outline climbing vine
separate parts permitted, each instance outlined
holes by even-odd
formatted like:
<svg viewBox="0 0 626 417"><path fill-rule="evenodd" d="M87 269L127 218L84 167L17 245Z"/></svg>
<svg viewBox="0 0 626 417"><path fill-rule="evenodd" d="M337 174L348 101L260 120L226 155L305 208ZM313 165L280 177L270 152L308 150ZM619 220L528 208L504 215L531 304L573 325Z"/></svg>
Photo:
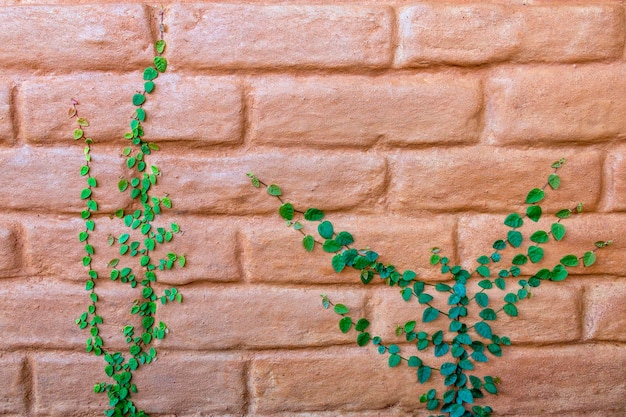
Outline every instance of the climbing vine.
<svg viewBox="0 0 626 417"><path fill-rule="evenodd" d="M130 143L121 153L125 160L125 165L131 173L128 178L121 178L117 185L120 192L128 194L134 203L134 210L117 209L112 217L118 219L127 230L118 236L108 236L106 245L118 247L119 258L108 259L107 267L110 280L125 284L134 289L139 287L140 295L130 307L130 314L140 317L138 325L127 324L120 330L129 348L127 353L110 350L104 345L100 327L105 319L98 313L99 296L97 292L98 282L103 278L94 267L94 258L104 242L93 242L92 234L103 216L97 201L99 182L92 174L92 151L96 141L88 136L89 121L78 112L78 100L72 99L69 115L77 122L72 139L84 141L85 164L80 167L80 175L86 180L86 186L80 191L80 198L86 205L80 216L84 221L84 230L77 235L86 252L81 262L87 271L86 290L89 295L89 305L76 322L80 329L86 329L90 332L86 342L86 351L104 359L104 372L112 381L95 383L93 391L108 395L109 407L104 412L105 416L145 417L146 413L136 407L131 398L138 390L133 380L133 372L156 359L157 353L153 341L164 338L168 331L166 323L154 321L158 303L182 302L182 294L175 288L167 289L159 295L153 285L157 282L157 273L184 266L186 262L186 257L169 251L165 257L157 259L153 252L160 246L167 246L176 234L180 233L180 226L173 222L167 227L156 227L153 223L165 210L172 207L172 201L167 195L159 197L152 194L161 170L148 162L148 157L154 152L159 150L159 146L145 140L143 124L147 118L144 106L148 96L155 90L155 81L167 68L167 60L163 55L167 46L164 39L163 10L159 12L159 39L155 44L156 55L152 64L143 71L143 89L133 94L131 103L136 107L130 122L130 132L123 136Z"/></svg>
<svg viewBox="0 0 626 417"><path fill-rule="evenodd" d="M490 406L476 404L488 394L497 394L500 380L497 376L475 374L479 364L503 355L503 348L512 344L511 338L496 333L494 322L503 314L513 317L518 316L518 304L531 298L535 289L544 281L560 282L567 278L570 267L588 267L596 262L596 250L610 245L612 241L598 241L593 248L581 254L567 254L552 268L537 268L521 279L521 265L535 265L543 261L545 245L551 241L558 242L564 239L566 233L565 220L582 211L582 204L557 211L549 230L536 230L526 236L530 243L522 250L525 238L521 228L526 223L537 223L545 214L539 203L545 199L546 191L559 189L561 181L559 171L566 161L562 159L551 164L553 170L542 187L530 189L525 200L526 207L523 213L510 213L503 221L509 229L504 237L495 241L488 253L477 258L473 269L466 269L459 265L453 265L448 257L444 256L439 248L433 248L430 255L430 265L449 278L449 283L433 283L420 279L413 270L401 271L391 264L380 262L378 253L369 249L352 248L355 241L351 233L337 230L320 209L314 208L300 210L284 200L279 185L264 183L252 173L247 174L255 187L264 189L280 201L279 214L288 225L303 236L302 243L306 251L311 252L318 246L326 253L333 254L331 262L334 271L339 273L349 268L359 271L362 284L369 284L376 276L391 287L398 287L402 299L407 302L415 298L421 307L421 322L426 323L442 323L442 328L430 333L421 329L416 319L397 326L396 335L415 345L416 354L404 353L398 344L384 342L381 337L368 333L370 322L367 318L353 319L346 304L332 302L328 296L322 294L322 306L327 309L331 308L340 316L339 329L345 334L354 329L358 346L374 345L381 355L386 355L389 367L395 367L405 364L415 371L418 382L422 384L438 376L444 385L441 389L430 389L419 398L429 411L442 413L438 417L490 417L493 410ZM500 301L488 293L493 289L508 291ZM435 365L424 356L429 355L446 359L439 365ZM318 238L307 232L308 223L312 223ZM468 311L473 308L478 310L478 319L472 319ZM507 248L516 252L513 256L505 258Z"/></svg>

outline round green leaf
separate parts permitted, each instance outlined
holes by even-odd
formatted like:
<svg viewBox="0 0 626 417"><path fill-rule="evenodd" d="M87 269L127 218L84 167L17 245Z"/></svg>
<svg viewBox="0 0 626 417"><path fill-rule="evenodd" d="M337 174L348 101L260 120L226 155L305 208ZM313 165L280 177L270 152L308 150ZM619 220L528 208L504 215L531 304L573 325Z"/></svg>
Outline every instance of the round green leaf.
<svg viewBox="0 0 626 417"><path fill-rule="evenodd" d="M132 100L133 105L138 106L142 105L146 100L145 96L142 94L136 93L138 94L134 94Z"/></svg>
<svg viewBox="0 0 626 417"><path fill-rule="evenodd" d="M505 312L506 313L510 316L515 317L518 315L518 311L516 306L514 304L508 303L509 304L505 304L503 308Z"/></svg>
<svg viewBox="0 0 626 417"><path fill-rule="evenodd" d="M341 315L346 314L350 311L349 310L344 304L336 304L334 307L334 312Z"/></svg>
<svg viewBox="0 0 626 417"><path fill-rule="evenodd" d="M322 248L325 252L332 253L338 252L343 247L335 240L331 239L327 239L323 244Z"/></svg>
<svg viewBox="0 0 626 417"><path fill-rule="evenodd" d="M369 333L365 332L361 333L359 333L357 337L357 342L358 346L362 347L368 344L371 339L371 335Z"/></svg>
<svg viewBox="0 0 626 417"><path fill-rule="evenodd" d="M565 228L562 224L558 223L553 223L551 226L551 231L553 236L555 240L559 241L562 240L566 232Z"/></svg>
<svg viewBox="0 0 626 417"><path fill-rule="evenodd" d="M335 272L340 273L345 267L345 262L344 257L340 254L336 254L332 259L332 265Z"/></svg>
<svg viewBox="0 0 626 417"><path fill-rule="evenodd" d="M323 219L324 215L323 211L315 208L310 208L304 213L304 218L309 221L318 221Z"/></svg>
<svg viewBox="0 0 626 417"><path fill-rule="evenodd" d="M544 249L538 246L529 246L528 251L528 258L530 259L532 263L536 263L542 260L544 256Z"/></svg>
<svg viewBox="0 0 626 417"><path fill-rule="evenodd" d="M156 69L152 67L147 67L144 71L143 75L143 79L147 81L150 81L155 79L158 77L158 73Z"/></svg>
<svg viewBox="0 0 626 417"><path fill-rule="evenodd" d="M154 58L154 65L158 71L162 73L166 71L167 65L167 60L163 57L158 56Z"/></svg>
<svg viewBox="0 0 626 417"><path fill-rule="evenodd" d="M388 361L389 367L394 367L398 366L401 362L401 358L400 356L396 354L393 354L389 356L389 360Z"/></svg>
<svg viewBox="0 0 626 417"><path fill-rule="evenodd" d="M347 333L351 328L352 324L352 320L351 318L346 316L342 318L339 322L339 327L341 332L343 333Z"/></svg>
<svg viewBox="0 0 626 417"><path fill-rule="evenodd" d="M279 209L279 213L282 218L286 220L291 221L293 218L295 211L294 206L290 203L286 203L282 205L281 205Z"/></svg>
<svg viewBox="0 0 626 417"><path fill-rule="evenodd" d="M349 232L341 231L335 238L335 239L339 245L344 246L352 244L354 240L352 236Z"/></svg>
<svg viewBox="0 0 626 417"><path fill-rule="evenodd" d="M548 242L549 238L549 237L548 233L542 230L538 230L531 235L530 238L531 241L537 243L544 243Z"/></svg>
<svg viewBox="0 0 626 417"><path fill-rule="evenodd" d="M152 93L154 90L155 86L154 82L150 81L144 83L144 89L146 93Z"/></svg>
<svg viewBox="0 0 626 417"><path fill-rule="evenodd" d="M574 255L570 254L563 257L559 262L565 266L574 267L578 266L578 257Z"/></svg>
<svg viewBox="0 0 626 417"><path fill-rule="evenodd" d="M522 226L523 225L523 221L520 215L516 213L512 213L507 216L504 222L504 224L512 228L518 228Z"/></svg>
<svg viewBox="0 0 626 417"><path fill-rule="evenodd" d="M542 213L542 208L536 205L532 205L527 207L526 213L529 219L530 219L535 222L538 222L541 217Z"/></svg>
<svg viewBox="0 0 626 417"><path fill-rule="evenodd" d="M513 266L514 265L522 265L526 263L528 259L525 254L516 254L512 261Z"/></svg>
<svg viewBox="0 0 626 417"><path fill-rule="evenodd" d="M516 248L520 247L523 241L523 239L522 234L518 231L514 230L510 230L507 234L507 239L509 243L512 247Z"/></svg>
<svg viewBox="0 0 626 417"><path fill-rule="evenodd" d="M589 251L585 253L583 257L583 263L585 267L588 267L594 264L596 260L596 256L594 252L591 252Z"/></svg>
<svg viewBox="0 0 626 417"><path fill-rule="evenodd" d="M568 276L568 272L566 268L562 265L556 265L552 271L550 273L550 279L553 281L563 281Z"/></svg>
<svg viewBox="0 0 626 417"><path fill-rule="evenodd" d="M475 296L476 303L481 307L485 308L487 307L489 303L489 299L487 294L479 292Z"/></svg>
<svg viewBox="0 0 626 417"><path fill-rule="evenodd" d="M307 251L311 252L313 250L315 243L315 242L314 238L310 235L306 235L303 239L303 245Z"/></svg>
<svg viewBox="0 0 626 417"><path fill-rule="evenodd" d="M551 188L555 190L559 188L560 184L560 177L556 174L553 173L552 175L551 173L548 179L548 182L551 187Z"/></svg>
<svg viewBox="0 0 626 417"><path fill-rule="evenodd" d="M333 237L334 233L333 224L328 221L322 221L318 226L318 231L321 237L325 239L330 239Z"/></svg>
<svg viewBox="0 0 626 417"><path fill-rule="evenodd" d="M537 203L543 199L545 195L544 191L538 188L533 188L528 194L526 199L526 203L529 204Z"/></svg>
<svg viewBox="0 0 626 417"><path fill-rule="evenodd" d="M476 323L475 328L476 332L481 336L487 339L491 339L492 335L492 331L491 327L485 322L484 321Z"/></svg>
<svg viewBox="0 0 626 417"><path fill-rule="evenodd" d="M282 195L282 191L281 190L277 185L273 184L272 184L268 186L267 191L270 195L274 196L278 196Z"/></svg>
<svg viewBox="0 0 626 417"><path fill-rule="evenodd" d="M439 310L435 308L431 307L428 307L428 308L424 310L423 315L422 321L425 323L431 322L435 320L439 315Z"/></svg>

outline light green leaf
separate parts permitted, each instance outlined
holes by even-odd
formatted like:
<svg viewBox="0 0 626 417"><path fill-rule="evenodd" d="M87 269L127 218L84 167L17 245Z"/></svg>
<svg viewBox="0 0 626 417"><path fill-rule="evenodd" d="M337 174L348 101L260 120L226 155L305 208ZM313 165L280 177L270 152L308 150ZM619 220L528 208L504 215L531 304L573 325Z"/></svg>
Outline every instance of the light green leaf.
<svg viewBox="0 0 626 417"><path fill-rule="evenodd" d="M278 196L282 195L282 192L280 188L276 184L272 184L268 186L267 191L270 195L274 196Z"/></svg>
<svg viewBox="0 0 626 417"><path fill-rule="evenodd" d="M504 222L504 224L512 228L518 228L522 226L523 225L523 221L520 215L516 213L512 213L507 216Z"/></svg>
<svg viewBox="0 0 626 417"><path fill-rule="evenodd" d="M570 254L563 257L559 262L565 266L574 267L578 266L578 257L574 255Z"/></svg>
<svg viewBox="0 0 626 417"><path fill-rule="evenodd" d="M583 256L583 265L586 267L588 267L594 264L596 260L596 256L594 252L588 251Z"/></svg>
<svg viewBox="0 0 626 417"><path fill-rule="evenodd" d="M565 228L562 224L558 223L553 223L551 226L551 231L553 236L555 240L559 241L562 240L566 232Z"/></svg>
<svg viewBox="0 0 626 417"><path fill-rule="evenodd" d="M154 82L150 81L144 83L144 89L146 93L152 93L154 90L155 86Z"/></svg>
<svg viewBox="0 0 626 417"><path fill-rule="evenodd" d="M560 184L560 177L556 174L553 173L552 175L551 173L548 179L548 182L551 187L551 188L555 190L559 188Z"/></svg>
<svg viewBox="0 0 626 417"><path fill-rule="evenodd" d="M343 315L348 313L349 311L349 309L343 304L339 304L341 303L334 305L334 312L337 314Z"/></svg>
<svg viewBox="0 0 626 417"><path fill-rule="evenodd" d="M154 65L158 71L162 73L166 71L167 65L167 60L163 57L158 56L154 58Z"/></svg>
<svg viewBox="0 0 626 417"><path fill-rule="evenodd" d="M335 272L340 273L345 267L345 262L344 257L340 254L336 254L332 259L332 265Z"/></svg>
<svg viewBox="0 0 626 417"><path fill-rule="evenodd" d="M549 238L549 237L548 233L542 230L538 230L531 235L530 238L531 241L539 244L548 242Z"/></svg>
<svg viewBox="0 0 626 417"><path fill-rule="evenodd" d="M538 188L533 188L528 194L526 199L526 203L529 204L537 203L543 199L545 195L544 191Z"/></svg>
<svg viewBox="0 0 626 417"><path fill-rule="evenodd" d="M306 235L303 240L303 245L307 251L311 252L313 250L315 242L313 237L310 235Z"/></svg>
<svg viewBox="0 0 626 417"><path fill-rule="evenodd" d="M286 203L282 205L281 205L279 209L279 213L282 218L286 220L291 221L293 218L295 211L294 206L290 203Z"/></svg>
<svg viewBox="0 0 626 417"><path fill-rule="evenodd" d="M336 240L330 239L326 239L322 247L325 252L332 253L338 252L342 247Z"/></svg>
<svg viewBox="0 0 626 417"><path fill-rule="evenodd" d="M144 71L143 75L143 79L147 81L151 81L157 78L158 77L158 73L156 69L152 67L147 67Z"/></svg>
<svg viewBox="0 0 626 417"><path fill-rule="evenodd" d="M156 41L155 46L157 53L161 54L164 52L166 45L166 43L163 39Z"/></svg>
<svg viewBox="0 0 626 417"><path fill-rule="evenodd" d="M322 238L326 239L330 239L333 237L334 233L334 229L332 224L328 221L322 221L318 226L318 232Z"/></svg>

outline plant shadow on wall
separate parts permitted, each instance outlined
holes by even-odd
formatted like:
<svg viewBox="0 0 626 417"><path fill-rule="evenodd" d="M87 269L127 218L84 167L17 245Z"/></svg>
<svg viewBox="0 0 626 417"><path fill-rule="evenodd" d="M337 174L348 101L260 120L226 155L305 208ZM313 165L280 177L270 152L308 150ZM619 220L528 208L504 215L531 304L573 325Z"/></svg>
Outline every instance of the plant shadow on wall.
<svg viewBox="0 0 626 417"><path fill-rule="evenodd" d="M371 335L368 331L370 323L367 318L353 318L347 305L332 302L328 296L322 294L322 306L327 309L331 307L340 316L339 329L344 333L356 330L356 343L362 347L372 343L381 355L387 355L388 366L392 368L405 364L415 370L418 382L422 384L437 377L442 380L443 388L429 390L419 398L428 410L440 412L439 417L490 417L493 411L492 407L478 404L488 394L498 394L499 377L490 375L479 376L478 364L503 355L503 348L511 345L513 339L496 333L497 328L494 322L503 314L513 317L518 317L518 304L533 297L533 292L544 281L560 282L568 278L569 268L590 266L596 262L596 250L611 245L611 241L597 241L592 249L579 254L565 254L553 268L542 268L538 265L544 258L544 247L551 241L558 243L566 237L566 219L582 211L582 204L557 211L548 231L537 229L525 237L521 229L524 224L538 222L545 215L541 206L548 190L557 190L562 182L558 172L566 161L562 159L551 164L553 169L543 187L530 190L526 197L524 214L510 213L503 221L509 229L504 237L495 241L487 254L477 257L474 269L466 269L459 265L453 265L439 248L432 248L429 264L449 278L450 284L423 281L411 270L400 271L394 265L381 262L378 254L374 250L353 248L354 238L348 231L337 231L321 209L313 208L300 210L284 200L280 186L263 182L252 173L247 174L255 187L264 189L280 201L279 214L288 225L303 236L302 243L306 251L312 252L317 244L326 253L333 254L331 263L335 272L339 273L349 268L359 271L362 284L369 284L376 276L391 287L399 286L401 298L407 302L415 298L421 307L421 322L426 323L447 321L445 327L429 333L420 329L417 321L411 320L397 327L396 335L416 345L416 355L405 354L397 344L383 342L380 336ZM523 265L536 267L526 280L521 278ZM307 232L307 222L315 224L318 240ZM496 289L506 293L501 300L489 294ZM431 355L440 360L428 360L425 355ZM471 315L471 309L478 309L478 315ZM524 245L527 238L531 243Z"/></svg>
<svg viewBox="0 0 626 417"><path fill-rule="evenodd" d="M97 382L94 387L94 393L107 393L110 407L104 411L105 416L117 416L145 417L146 413L136 407L131 398L138 388L133 381L133 371L156 360L155 340L163 339L169 330L163 322L156 323L154 318L159 303L182 302L182 296L176 288L165 289L160 296L154 287L158 273L177 267L185 267L186 257L169 251L158 260L162 248L169 244L181 228L174 222L167 227L156 226L152 223L167 209L172 207L172 201L168 196L158 197L151 194L161 172L157 167L148 163L148 156L160 149L156 144L148 142L144 139L143 123L147 116L143 107L147 96L155 90L154 80L167 69L167 60L162 56L165 50L163 15L162 9L159 13L160 21L160 38L155 45L156 55L152 65L143 71L143 90L132 95L132 104L136 107L130 122L130 132L123 137L132 144L121 151L131 177L120 179L117 185L120 192L129 193L135 209L117 209L112 217L118 219L127 230L118 236L108 235L107 245L116 247L120 257L108 260L109 280L125 284L134 289L138 287L140 294L130 308L130 313L140 318L140 326L125 325L121 331L128 347L128 354L108 349L104 345L100 327L105 320L98 313L99 296L97 292L97 284L102 278L95 268L95 257L102 247L92 242L92 235L100 221L108 216L99 212L99 205L96 199L99 183L92 173L92 148L95 141L86 135L90 121L78 114L78 101L73 99L69 114L78 123L72 137L84 142L85 163L80 169L80 174L86 181L86 187L81 190L80 197L87 205L80 215L85 221L85 229L77 235L86 252L81 262L87 270L86 288L90 302L87 309L75 322L82 329L88 329L89 336L86 342L86 351L104 359L104 372L113 382Z"/></svg>

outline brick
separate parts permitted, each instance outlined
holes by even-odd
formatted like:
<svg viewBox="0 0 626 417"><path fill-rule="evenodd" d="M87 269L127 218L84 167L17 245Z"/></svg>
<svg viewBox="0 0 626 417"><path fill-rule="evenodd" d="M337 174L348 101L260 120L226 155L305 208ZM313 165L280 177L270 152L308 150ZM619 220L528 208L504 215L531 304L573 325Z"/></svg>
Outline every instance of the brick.
<svg viewBox="0 0 626 417"><path fill-rule="evenodd" d="M337 302L345 303L356 316L363 314L364 295L363 291L318 288L310 289L257 286L231 286L227 287L197 287L181 289L185 301L180 305L168 305L159 309L157 319L166 323L170 331L164 345L170 348L193 350L248 348L282 348L354 343L354 336L341 334L338 327L338 316L333 312L322 308L320 294L325 293L332 297Z"/></svg>
<svg viewBox="0 0 626 417"><path fill-rule="evenodd" d="M23 259L23 245L22 241L21 228L18 222L4 219L0 219L0 251L3 255L0 259L0 277L5 277L15 275L21 271Z"/></svg>
<svg viewBox="0 0 626 417"><path fill-rule="evenodd" d="M114 68L118 70L136 69L140 66L149 64L154 56L149 21L145 8L138 4L132 5L119 5L41 6L21 6L0 8L0 18L5 24L0 39L0 44L4 45L0 54L1 66L5 68L29 68L56 71L60 69L71 71L78 69L107 70Z"/></svg>
<svg viewBox="0 0 626 417"><path fill-rule="evenodd" d="M57 213L69 212L76 213L85 208L85 204L80 198L80 192L86 185L85 179L79 175L80 168L84 163L83 146L77 144L72 148L34 148L26 146L14 149L0 150L0 164L5 171L0 180L0 187L5 191L0 197L0 208L7 210L29 210L33 212L42 211ZM122 165L123 161L120 157L101 154L95 155L94 151L92 175L100 182L100 187L94 190L93 195L100 204L100 211L109 212L128 203L129 198L123 197L116 188L120 175L126 170ZM43 194L42 190L53 191Z"/></svg>
<svg viewBox="0 0 626 417"><path fill-rule="evenodd" d="M0 143L7 143L11 144L15 139L13 133L13 119L11 114L12 110L12 88L10 84L2 82L0 82Z"/></svg>
<svg viewBox="0 0 626 417"><path fill-rule="evenodd" d="M89 335L88 330L79 330L74 321L85 311L90 303L84 284L66 283L50 279L40 280L22 280L18 282L11 280L0 281L0 294L4 300L0 308L0 329L4 336L0 341L0 349L15 349L36 346L40 349L58 348L84 350L85 342ZM126 344L120 333L124 325L132 323L138 324L136 317L129 314L134 300L140 297L140 289L134 290L106 280L97 284L96 290L100 300L97 305L97 313L103 317L104 323L99 326L106 347L125 348Z"/></svg>
<svg viewBox="0 0 626 417"><path fill-rule="evenodd" d="M497 321L489 323L494 333L501 336L508 336L514 344L525 343L549 343L579 341L582 334L580 285L569 283L548 283L533 291L533 298L521 301L517 304L519 315L513 319L504 313L500 313ZM416 320L419 331L425 331L431 335L438 330L443 330L445 339L451 341L454 334L448 332L449 320L443 316L431 323L421 322L425 306L421 306L414 297L410 302L404 302L397 290L379 289L372 297L368 307L372 312L370 316L372 334L380 335L387 343L397 343L406 339L395 336L396 325L404 326L407 321ZM487 292L490 302L489 307L498 310L504 303L502 299L507 292L516 292L517 286L515 279L508 283L506 292L495 289ZM446 293L440 293L430 288L427 292L435 297L432 305L446 312L449 308ZM469 316L463 321L471 326L481 320L478 314L482 308L473 302L468 306ZM479 281L475 280L467 284L468 291L472 296L479 289L475 284Z"/></svg>
<svg viewBox="0 0 626 417"><path fill-rule="evenodd" d="M594 242L611 240L625 232L624 227L624 216L619 214L583 214L565 220L561 223L566 227L566 234L561 242L550 241L542 246L545 252L544 259L535 265L530 263L521 266L522 274L532 274L541 268L551 268L558 263L565 255L572 254L581 256L586 252L595 249ZM466 267L473 268L476 264L474 260L479 256L492 254L491 246L495 240L505 238L509 228L502 223L504 216L485 216L470 216L460 220L459 227L459 253ZM613 244L596 252L597 260L595 264L586 268L581 266L568 269L571 275L607 274L622 275L623 269L625 244L616 238ZM527 253L528 237L536 230L550 231L551 224L557 219L550 214L537 224L527 220L525 225L519 229L525 238L525 242L520 249L515 250L508 248L502 253L503 265L507 265L515 254L522 253Z"/></svg>
<svg viewBox="0 0 626 417"><path fill-rule="evenodd" d="M250 138L253 143L278 145L307 143L316 146L355 146L366 147L378 143L399 145L424 144L451 144L473 142L478 138L479 116L481 105L481 94L477 79L452 75L422 75L418 76L371 77L349 76L319 77L264 77L253 82L253 103L251 107L251 129Z"/></svg>
<svg viewBox="0 0 626 417"><path fill-rule="evenodd" d="M499 396L490 396L484 401L490 404L497 413L519 415L532 414L541 409L556 415L573 415L577 413L607 411L601 415L618 415L614 411L626 409L623 398L626 393L626 388L621 384L614 383L622 377L620 364L626 359L626 354L623 348L617 345L595 344L577 344L566 346L552 346L544 348L510 348L505 351L501 360L481 364L481 374L500 376L502 383L498 386Z"/></svg>
<svg viewBox="0 0 626 417"><path fill-rule="evenodd" d="M0 378L3 388L0 392L0 412L4 415L23 415L27 413L26 406L26 398L28 394L28 381L25 380L24 369L24 359L19 356L11 354L0 354Z"/></svg>
<svg viewBox="0 0 626 417"><path fill-rule="evenodd" d="M302 152L295 155L274 152L249 154L245 156L210 157L185 155L169 156L155 155L153 161L165 173L159 180L159 190L176 198L175 209L186 213L221 214L243 214L275 212L281 203L270 197L265 190L253 188L245 173L254 172L262 181L274 182L282 187L285 198L299 206L305 204L329 211L357 207L362 211L368 211L368 205L373 205L381 195L385 179L385 161L376 155L359 153L321 152ZM350 170L345 169L346 161L350 161L352 165ZM359 183L353 184L354 178L359 178ZM350 184L350 188L345 188L345 184Z"/></svg>
<svg viewBox="0 0 626 417"><path fill-rule="evenodd" d="M340 410L347 412L361 410L378 410L393 406L399 407L401 411L419 409L419 394L435 386L429 382L425 385L417 384L414 371L404 366L390 369L387 363L387 356L378 355L373 348L357 350L303 352L295 354L270 357L259 357L251 362L250 373L251 394L254 398L252 408L258 414L282 412Z"/></svg>
<svg viewBox="0 0 626 417"><path fill-rule="evenodd" d="M473 65L508 60L521 61L568 62L597 60L620 57L623 49L624 35L624 17L622 8L617 5L508 6L497 4L455 4L425 3L401 9L399 19L399 45L396 63L401 66L436 64ZM562 21L572 22L572 26L562 27Z"/></svg>
<svg viewBox="0 0 626 417"><path fill-rule="evenodd" d="M65 116L70 105L70 99L75 98L81 103L78 107L79 114L89 120L91 126L85 130L99 143L117 141L120 147L125 146L124 133L130 130L128 124L136 111L131 101L134 92L143 87L141 72L130 75L106 74L97 76L98 82L94 82L94 74L81 73L70 76L42 77L25 82L21 88L24 105L22 128L27 141L37 144L45 144L72 141L72 133L75 128L75 120ZM154 80L157 86L154 93L148 95L144 108L148 116L144 125L147 140L156 142L182 140L197 146L223 144L238 144L241 140L242 118L242 99L240 89L233 78L227 77L185 76L167 73Z"/></svg>
<svg viewBox="0 0 626 417"><path fill-rule="evenodd" d="M366 67L379 67L387 65L391 59L391 38L392 12L388 7L370 6L317 5L313 6L287 5L186 4L173 5L166 16L170 28L169 41L171 61L177 66L203 69L219 67L224 68L269 68L298 66L332 68L355 66Z"/></svg>
<svg viewBox="0 0 626 417"><path fill-rule="evenodd" d="M500 144L552 143L577 143L616 138L622 138L626 135L625 88L626 66L619 64L614 65L552 66L505 68L494 71L485 85L487 100L484 135L487 141Z"/></svg>
<svg viewBox="0 0 626 417"><path fill-rule="evenodd" d="M174 412L178 413L221 412L241 412L243 401L243 364L241 360L216 357L209 355L175 354L160 352L158 361L137 371L134 377L139 391L133 398L136 406L150 414ZM103 370L105 364L104 359L83 354L61 353L40 353L35 356L35 397L34 410L37 415L100 415L108 403L106 396L94 394L92 388L94 383L106 380ZM162 395L166 386L167 395Z"/></svg>
<svg viewBox="0 0 626 417"><path fill-rule="evenodd" d="M456 226L453 218L444 216L434 216L427 218L409 218L390 215L384 216L330 215L326 218L333 223L336 232L344 230L350 232L355 239L354 247L363 248L369 247L380 255L380 262L391 263L401 270L412 269L423 279L434 280L441 280L443 276L429 266L430 249L435 246L443 247L448 256L455 257L455 247L454 238ZM311 284L316 283L360 283L359 273L350 267L340 274L335 273L331 264L332 255L323 252L319 247L309 255L301 245L302 235L284 226L284 222L277 215L270 219L256 219L243 227L244 272L251 282L262 282L283 283L287 282ZM315 223L302 230L320 240ZM293 255L298 256L297 262Z"/></svg>
<svg viewBox="0 0 626 417"><path fill-rule="evenodd" d="M607 166L609 167L609 171L605 174L607 190L605 192L607 196L608 210L613 211L626 211L626 161L624 160L625 152L624 153L625 148L620 147L613 150L607 159Z"/></svg>
<svg viewBox="0 0 626 417"><path fill-rule="evenodd" d="M622 318L626 317L626 287L619 281L597 281L586 284L585 301L585 315L584 315L586 338L591 340L614 341L622 342L626 340L626 321Z"/></svg>
<svg viewBox="0 0 626 417"><path fill-rule="evenodd" d="M567 162L560 172L562 184L558 191L550 192L543 205L544 210L556 210L576 205L577 201L584 201L586 208L592 210L597 207L602 187L602 155L590 150L532 151L485 147L480 146L472 148L436 150L399 153L390 157L390 170L392 174L389 193L389 207L394 211L409 213L423 209L438 211L472 210L493 212L525 209L523 205L528 191L536 187L543 187L551 170L551 164L562 157L566 158Z"/></svg>

